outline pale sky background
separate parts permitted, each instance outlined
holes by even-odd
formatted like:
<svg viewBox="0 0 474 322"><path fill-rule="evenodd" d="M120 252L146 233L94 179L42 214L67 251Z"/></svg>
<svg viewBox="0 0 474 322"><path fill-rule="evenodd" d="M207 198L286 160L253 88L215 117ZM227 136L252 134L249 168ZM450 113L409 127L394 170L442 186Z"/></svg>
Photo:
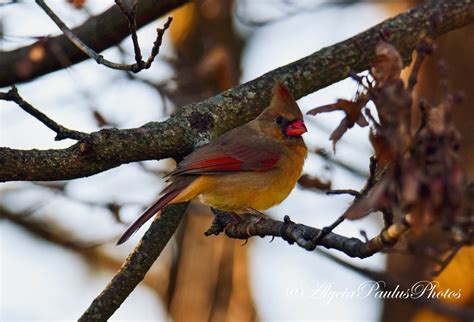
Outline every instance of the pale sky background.
<svg viewBox="0 0 474 322"><path fill-rule="evenodd" d="M33 237L16 226L0 219L0 321L74 321L113 276L111 271L93 269L80 257L74 253ZM373 298L328 300L316 296L318 287L325 286L335 291L355 290L365 279L312 252L308 252L278 239L270 244L268 239L256 238L245 247L250 247L251 284L259 315L263 321L315 320L376 321L380 313L381 303ZM128 81L117 72L89 60L62 71L50 74L30 83L17 86L23 98L53 119L69 128L87 132L97 130L90 111L91 105L123 128L139 126L149 121L166 119L162 112L161 99L156 92L141 84ZM382 6L363 3L345 8L327 7L302 12L257 28L239 27L247 40L243 56L243 82L356 34L388 17ZM106 249L123 260L145 229L136 234L133 240L122 247L113 247L113 242L126 227L119 224L103 209L82 204L40 189L32 184L19 182L0 184L0 203L16 210L38 207L34 216L50 216L72 235L85 240L111 240ZM68 185L68 192L78 200L130 202L122 211L123 219L130 223L138 215L141 207L154 199L164 184L159 180L145 173L136 164L130 164L87 178L75 180ZM27 149L61 148L73 144L71 140L54 142L54 133L14 104L0 101L0 146ZM267 213L280 219L287 214L295 221L318 227L329 226L344 210L352 199L344 196L328 196L296 188L287 200ZM16 5L0 6L0 15L8 41L0 42L0 49L7 50L30 43L29 37L59 33L56 26L32 0ZM112 320L167 320L165 313L154 293L145 286L139 286L114 315ZM367 138L368 129L353 128L338 144L336 157L364 170L368 168L371 151ZM303 137L310 148L322 147L331 152L330 132L340 123L342 114L331 113L307 118L309 133ZM303 112L317 106L331 103L340 98L352 98L357 85L349 79L298 100ZM325 170L325 163L313 154L305 164L305 172L332 179L334 188L360 188L365 181L341 169ZM361 221L345 223L335 231L346 236L360 237L359 230L364 229L371 237L379 231L380 224L375 215ZM47 1L55 12L71 27L81 23L88 16L59 1ZM256 18L281 14L272 1L252 1L252 11ZM141 29L139 35L144 54L148 55L154 37L156 25L164 24L161 19ZM139 76L155 80L168 78L172 71L158 59L150 70L141 72ZM377 255L364 260L350 260L361 266L382 270L385 256ZM92 13L100 13L111 5L113 1L88 0L87 7ZM173 51L166 37L159 57L173 56ZM108 60L119 61L117 49L109 49L103 53ZM163 168L165 163L149 161L150 166ZM132 52L128 37L122 44ZM332 251L348 261L345 255ZM305 5L316 1L304 1Z"/></svg>

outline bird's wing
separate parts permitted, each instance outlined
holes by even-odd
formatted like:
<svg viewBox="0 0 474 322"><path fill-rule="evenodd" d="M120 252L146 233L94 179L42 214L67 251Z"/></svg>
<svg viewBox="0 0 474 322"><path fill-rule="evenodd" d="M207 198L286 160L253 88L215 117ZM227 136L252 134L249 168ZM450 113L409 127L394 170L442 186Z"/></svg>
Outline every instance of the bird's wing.
<svg viewBox="0 0 474 322"><path fill-rule="evenodd" d="M250 138L241 138L241 141L247 142L234 142L230 140L220 140L214 141L198 149L185 158L168 176L173 176L185 174L216 174L235 171L264 171L275 167L280 158L278 153L270 151L267 146L258 144Z"/></svg>

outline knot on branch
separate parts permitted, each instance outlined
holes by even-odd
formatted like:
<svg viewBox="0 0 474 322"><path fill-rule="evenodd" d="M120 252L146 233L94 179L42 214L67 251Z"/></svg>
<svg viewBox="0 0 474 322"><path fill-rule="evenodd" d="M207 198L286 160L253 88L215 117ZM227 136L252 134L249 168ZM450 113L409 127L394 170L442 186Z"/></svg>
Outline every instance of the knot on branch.
<svg viewBox="0 0 474 322"><path fill-rule="evenodd" d="M190 125L192 129L193 129L200 133L210 132L214 127L215 123L215 119L211 113L200 113L196 111L194 111L190 114L189 121Z"/></svg>

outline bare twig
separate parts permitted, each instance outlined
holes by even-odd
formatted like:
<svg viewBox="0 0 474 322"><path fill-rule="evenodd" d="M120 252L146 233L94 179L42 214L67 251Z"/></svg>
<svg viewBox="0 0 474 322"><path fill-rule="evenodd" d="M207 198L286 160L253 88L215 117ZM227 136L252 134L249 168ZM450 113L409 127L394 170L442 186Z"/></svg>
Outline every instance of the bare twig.
<svg viewBox="0 0 474 322"><path fill-rule="evenodd" d="M366 185L359 191L351 189L347 189L331 190L327 191L327 195L333 195L348 194L354 196L354 202L363 197L365 197L378 181L381 177L376 177L376 169L377 163L376 158L372 156L370 159L369 172L369 176L367 179ZM320 233L316 238L315 243L319 243L322 238L332 231L346 219L345 215L341 215L338 219L328 226L323 228ZM386 225L386 227L390 226L393 222L389 225ZM386 214L384 211L384 217ZM368 240L366 236L366 240Z"/></svg>
<svg viewBox="0 0 474 322"><path fill-rule="evenodd" d="M331 225L323 227L318 235L315 237L314 242L315 244L319 244L322 239L327 235L330 233L345 220L345 216L343 215L342 215L338 217ZM368 239L365 240L368 241Z"/></svg>
<svg viewBox="0 0 474 322"><path fill-rule="evenodd" d="M153 61L158 54L159 53L159 49L161 46L162 41L164 34L164 33L169 27L171 23L173 18L172 17L168 17L168 19L163 26L163 28L157 28L157 36L153 44L153 45L150 56L147 60L144 65L144 68L149 68L151 65Z"/></svg>
<svg viewBox="0 0 474 322"><path fill-rule="evenodd" d="M401 222L396 223L384 230L378 235L367 242L364 242L356 238L350 238L329 232L320 238L322 231L323 230L292 222L287 215L283 222L268 218L255 220L253 218L247 219L243 219L219 210L213 209L215 217L212 225L206 233L207 236L212 235L217 235L223 232L230 238L245 239L254 236L265 237L263 236L281 237L290 244L295 243L306 250L311 251L315 249L319 245L329 249L335 249L340 251L351 257L365 258L394 246L402 235L411 227L408 222L409 216Z"/></svg>
<svg viewBox="0 0 474 322"><path fill-rule="evenodd" d="M137 27L136 19L137 5L137 1L135 0L133 2L131 10L128 10L127 8L121 0L114 0L126 17L128 21L132 39L135 54L135 58L136 62L134 66L133 72L137 72L141 70L150 68L159 51L165 31L168 29L172 21L172 17L168 17L167 21L162 28L157 28L157 36L153 44L152 48L151 53L146 62L142 60L142 56L140 47L138 42Z"/></svg>
<svg viewBox="0 0 474 322"><path fill-rule="evenodd" d="M20 96L16 87L12 85L12 88L8 92L4 93L0 92L0 100L12 101L19 105L23 110L37 119L46 126L52 130L57 134L55 138L56 141L67 139L81 140L89 135L86 133L68 129L54 121L27 102Z"/></svg>
<svg viewBox="0 0 474 322"><path fill-rule="evenodd" d="M141 60L141 53L138 44L136 31L137 27L135 17L135 11L128 12L123 4L119 5L122 1L117 1L117 3L128 19L132 34L136 56L137 59L140 58L140 60L133 64L122 64L113 62L106 59L88 46L71 31L66 25L47 5L43 0L36 0L36 2L54 22L69 40L77 46L83 52L98 63L113 69L129 71L136 73L144 69L148 69L159 52L159 48L162 42L162 38L166 29L170 26L172 19L170 16L162 29L158 28L157 31L157 37L154 43L151 54L146 63Z"/></svg>
<svg viewBox="0 0 474 322"><path fill-rule="evenodd" d="M140 282L144 279L145 275L158 257L176 230L184 215L188 203L182 203L175 205L169 206L157 217L134 250L128 257L119 271L101 293L95 299L79 319L79 321L104 321L108 320Z"/></svg>
<svg viewBox="0 0 474 322"><path fill-rule="evenodd" d="M326 161L335 165L359 177L366 178L369 176L369 172L368 174L365 170L358 169L355 167L349 164L337 159L331 157L326 150L319 148L314 151L314 153L322 158Z"/></svg>
<svg viewBox="0 0 474 322"><path fill-rule="evenodd" d="M346 194L356 197L354 198L358 198L362 195L361 194L359 191L352 189L333 189L335 190L330 190L325 193L328 195L339 195Z"/></svg>
<svg viewBox="0 0 474 322"><path fill-rule="evenodd" d="M128 22L134 49L135 55L136 64L140 67L142 67L143 63L141 51L138 41L137 28L136 18L137 4L137 0L133 0L131 11L124 4L122 0L115 0L115 2L120 9L126 17Z"/></svg>

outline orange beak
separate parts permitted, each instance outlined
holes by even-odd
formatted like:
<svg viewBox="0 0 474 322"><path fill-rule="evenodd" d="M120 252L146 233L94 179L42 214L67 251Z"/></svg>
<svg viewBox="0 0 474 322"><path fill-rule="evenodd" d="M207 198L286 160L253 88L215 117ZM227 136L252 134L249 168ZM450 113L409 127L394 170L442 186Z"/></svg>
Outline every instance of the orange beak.
<svg viewBox="0 0 474 322"><path fill-rule="evenodd" d="M307 129L303 121L304 120L296 120L292 122L291 122L286 129L286 134L289 136L297 137L307 132Z"/></svg>

